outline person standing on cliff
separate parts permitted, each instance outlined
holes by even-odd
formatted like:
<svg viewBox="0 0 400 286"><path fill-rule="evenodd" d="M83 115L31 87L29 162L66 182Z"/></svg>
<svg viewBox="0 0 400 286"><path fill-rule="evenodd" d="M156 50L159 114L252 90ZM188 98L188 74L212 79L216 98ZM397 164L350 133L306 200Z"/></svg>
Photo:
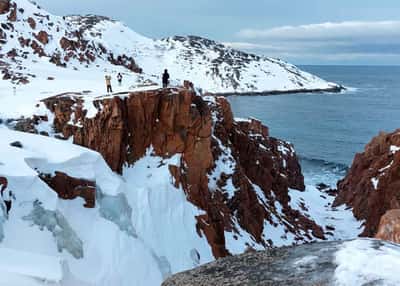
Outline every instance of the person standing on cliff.
<svg viewBox="0 0 400 286"><path fill-rule="evenodd" d="M170 76L167 69L166 70L165 68L164 73L162 77L163 88L167 88L169 83L169 80Z"/></svg>
<svg viewBox="0 0 400 286"><path fill-rule="evenodd" d="M117 78L119 85L120 86L121 86L123 77L121 73L118 73Z"/></svg>
<svg viewBox="0 0 400 286"><path fill-rule="evenodd" d="M6 178L4 177L0 177L0 193L6 207L6 213L8 218L9 211L11 210L12 204L12 199L16 200L15 199L15 195L12 192L11 190L6 190L8 186L8 182Z"/></svg>
<svg viewBox="0 0 400 286"><path fill-rule="evenodd" d="M7 217L8 218L9 213L12 207L12 200L15 200L16 198L12 191L11 190L7 190L9 191L2 192L2 196L4 203L6 207L6 211Z"/></svg>
<svg viewBox="0 0 400 286"><path fill-rule="evenodd" d="M111 77L112 76L106 75L105 78L107 89L107 93L112 93Z"/></svg>

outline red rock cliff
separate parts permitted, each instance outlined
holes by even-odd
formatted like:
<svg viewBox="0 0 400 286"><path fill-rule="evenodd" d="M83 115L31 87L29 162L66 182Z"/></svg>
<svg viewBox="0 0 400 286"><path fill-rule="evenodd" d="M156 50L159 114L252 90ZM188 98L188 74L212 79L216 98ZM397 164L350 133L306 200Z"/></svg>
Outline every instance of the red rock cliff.
<svg viewBox="0 0 400 286"><path fill-rule="evenodd" d="M182 154L181 166L169 166L176 187L181 186L186 193L189 201L204 211L204 215L197 217L197 231L200 236L206 236L215 257L222 257L230 254L226 247L225 233L230 232L239 235L243 230L249 233L256 243L269 247L273 245L265 230L265 224L281 225L299 241L325 237L322 229L311 220L289 206L288 188L304 190L304 181L298 161L292 145L269 136L268 128L264 126L258 120L235 121L228 101L222 97L208 97L204 98L197 96L191 88L172 88L123 94L110 98L100 98L93 103L97 110L95 117L89 119L80 95L61 95L44 100L47 108L55 114L54 127L66 138L73 136L74 143L88 147L101 153L112 169L120 173L145 155L147 150L152 147L153 155L167 158L176 154Z"/></svg>
<svg viewBox="0 0 400 286"><path fill-rule="evenodd" d="M365 148L364 152L356 155L351 168L348 174L343 180L338 183L339 194L334 203L335 206L346 204L352 207L355 217L360 220L365 220L365 228L361 236L373 237L377 233L379 223L381 218L388 210L400 208L400 174L399 170L400 166L400 129L390 134L382 133L373 139Z"/></svg>

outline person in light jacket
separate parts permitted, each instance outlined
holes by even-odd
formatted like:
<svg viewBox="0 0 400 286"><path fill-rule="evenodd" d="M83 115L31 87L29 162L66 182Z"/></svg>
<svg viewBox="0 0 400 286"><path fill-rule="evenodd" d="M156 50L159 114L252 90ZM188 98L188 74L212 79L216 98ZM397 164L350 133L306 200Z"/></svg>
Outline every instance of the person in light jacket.
<svg viewBox="0 0 400 286"><path fill-rule="evenodd" d="M107 88L107 93L112 93L111 77L112 76L106 75L105 78L105 80Z"/></svg>

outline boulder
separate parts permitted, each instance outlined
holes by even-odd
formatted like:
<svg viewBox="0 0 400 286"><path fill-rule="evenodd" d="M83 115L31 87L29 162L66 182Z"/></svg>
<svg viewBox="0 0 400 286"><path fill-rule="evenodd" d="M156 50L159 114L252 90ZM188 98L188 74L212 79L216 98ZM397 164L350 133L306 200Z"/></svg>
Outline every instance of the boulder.
<svg viewBox="0 0 400 286"><path fill-rule="evenodd" d="M380 223L378 228L378 232L375 237L375 238L384 240L389 241L400 244L400 209L394 209L396 210L391 210L385 213L386 214L381 217Z"/></svg>
<svg viewBox="0 0 400 286"><path fill-rule="evenodd" d="M36 29L36 21L31 17L29 17L27 21L31 28L31 29L35 30L33 29Z"/></svg>
<svg viewBox="0 0 400 286"><path fill-rule="evenodd" d="M47 32L43 31L40 31L39 33L35 35L35 37L38 41L44 45L48 44L49 40L49 36Z"/></svg>
<svg viewBox="0 0 400 286"><path fill-rule="evenodd" d="M23 148L23 146L21 142L20 141L17 141L10 143L10 146L18 148Z"/></svg>
<svg viewBox="0 0 400 286"><path fill-rule="evenodd" d="M343 285L355 286L368 285L399 285L400 279L398 274L400 246L376 240L360 240L315 243L292 247L285 247L259 252L252 251L238 256L224 258L188 271L174 275L163 282L161 286L239 286L243 285L260 286L286 286L290 285L303 286L320 286ZM390 266L377 269L382 264Z"/></svg>
<svg viewBox="0 0 400 286"><path fill-rule="evenodd" d="M17 7L16 3L14 3L12 4L8 7L10 11L10 12L7 18L10 22L15 22L17 19ZM5 9L7 9L7 3L4 4Z"/></svg>
<svg viewBox="0 0 400 286"><path fill-rule="evenodd" d="M89 208L95 208L96 192L96 186L95 182L83 179L73 177L69 176L65 173L56 171L55 175L45 174L41 173L39 176L49 187L57 193L60 198L67 200L72 200L78 197L84 198L85 202L84 207Z"/></svg>

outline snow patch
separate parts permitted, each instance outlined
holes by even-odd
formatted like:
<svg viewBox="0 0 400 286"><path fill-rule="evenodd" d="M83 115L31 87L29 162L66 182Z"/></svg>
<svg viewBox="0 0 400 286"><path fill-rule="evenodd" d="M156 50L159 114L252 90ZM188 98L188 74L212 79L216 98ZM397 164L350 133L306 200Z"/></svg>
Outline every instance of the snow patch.
<svg viewBox="0 0 400 286"><path fill-rule="evenodd" d="M345 242L340 250L335 253L337 267L334 276L336 281L335 285L340 286L352 285L352 286L373 285L384 285L391 286L400 285L400 277L397 272L400 268L400 246L393 244L370 240L354 240L356 241Z"/></svg>

